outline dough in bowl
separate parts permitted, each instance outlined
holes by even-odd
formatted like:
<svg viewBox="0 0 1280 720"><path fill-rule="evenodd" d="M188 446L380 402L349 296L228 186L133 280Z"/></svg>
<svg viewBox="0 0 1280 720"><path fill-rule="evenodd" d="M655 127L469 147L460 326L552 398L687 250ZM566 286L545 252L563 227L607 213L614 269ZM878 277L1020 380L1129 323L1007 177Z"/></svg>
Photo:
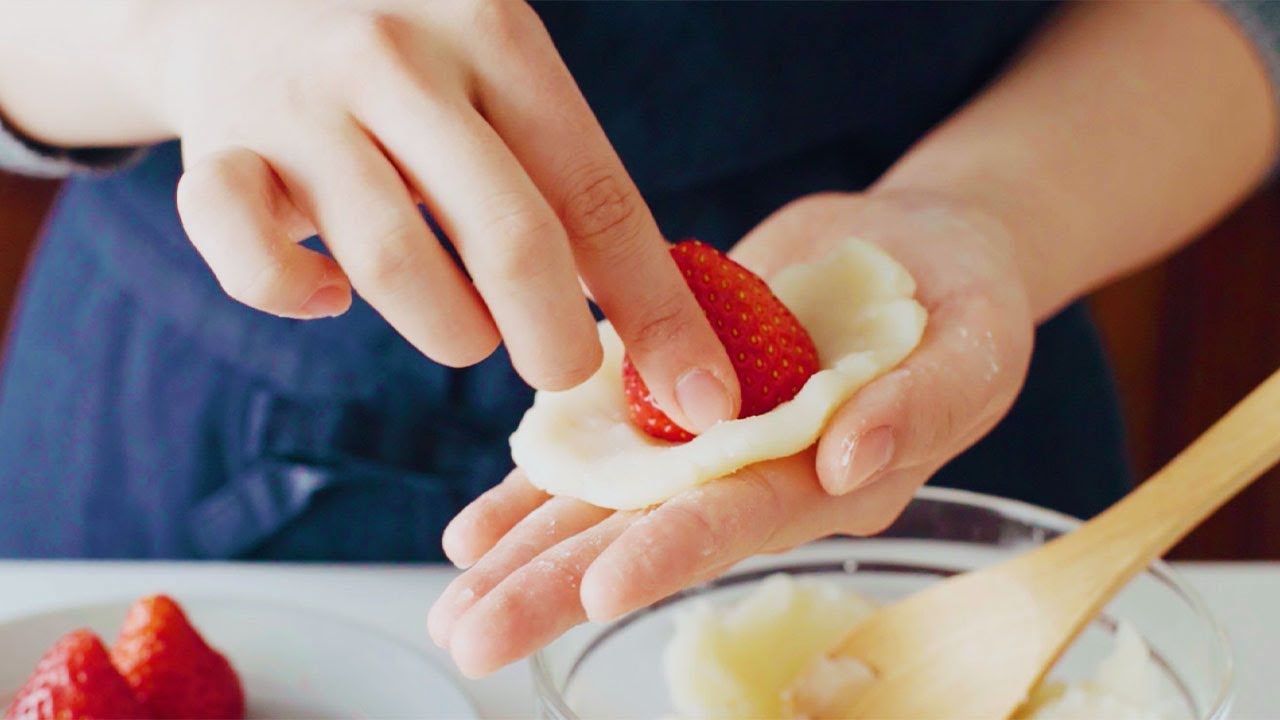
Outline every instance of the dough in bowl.
<svg viewBox="0 0 1280 720"><path fill-rule="evenodd" d="M866 383L900 363L917 345L925 328L926 312L914 298L915 282L908 272L880 248L861 239L848 239L821 261L786 268L768 284L809 332L818 349L820 367L796 397L767 413L717 424L687 443L673 443L651 437L630 423L621 381L622 343L607 321L598 325L605 356L601 368L583 384L563 392L540 392L510 440L515 461L534 485L551 494L577 498L598 506L616 509L634 509L658 504L702 483L723 477L749 464L797 453L814 443L836 409Z"/></svg>
<svg viewBox="0 0 1280 720"><path fill-rule="evenodd" d="M855 659L825 655L849 632L875 612L879 604L838 581L815 576L778 573L760 580L746 595L724 604L700 598L674 616L675 630L664 652L663 667L676 716L684 720L744 718L803 720L851 717L848 709L862 688L875 677L870 669ZM1068 682L1057 680L1039 685L1012 720L1183 720L1186 716L1141 636L1128 621L1118 621L1114 648L1090 677Z"/></svg>

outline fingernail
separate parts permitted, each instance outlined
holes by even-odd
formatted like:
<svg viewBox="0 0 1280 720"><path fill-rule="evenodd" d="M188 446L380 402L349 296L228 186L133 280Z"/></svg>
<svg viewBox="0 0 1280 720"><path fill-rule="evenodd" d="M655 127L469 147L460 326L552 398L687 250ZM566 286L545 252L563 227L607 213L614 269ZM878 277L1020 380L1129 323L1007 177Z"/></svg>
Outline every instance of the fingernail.
<svg viewBox="0 0 1280 720"><path fill-rule="evenodd" d="M887 466L892 458L895 443L892 428L885 426L882 426L851 436L845 440L841 460L843 471L843 479L839 486L834 489L836 494L846 494L864 485Z"/></svg>
<svg viewBox="0 0 1280 720"><path fill-rule="evenodd" d="M675 390L676 399L683 414L693 426L690 430L694 432L702 432L719 422L732 419L732 404L726 387L708 371L701 369L687 371L678 381Z"/></svg>
<svg viewBox="0 0 1280 720"><path fill-rule="evenodd" d="M317 290L300 308L300 314L306 318L318 318L335 317L345 312L349 306L348 294L345 288L339 285L326 285Z"/></svg>

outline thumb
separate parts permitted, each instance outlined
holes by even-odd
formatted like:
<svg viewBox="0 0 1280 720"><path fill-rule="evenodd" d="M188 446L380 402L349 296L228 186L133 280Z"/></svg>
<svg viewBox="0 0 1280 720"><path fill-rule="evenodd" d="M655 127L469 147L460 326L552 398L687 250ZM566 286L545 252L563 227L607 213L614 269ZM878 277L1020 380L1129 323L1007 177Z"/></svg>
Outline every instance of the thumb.
<svg viewBox="0 0 1280 720"><path fill-rule="evenodd" d="M1017 394L1029 360L1032 328L984 297L967 294L935 309L920 345L902 365L864 387L840 409L818 443L817 470L822 485L829 494L842 495L863 487L892 471L915 468L936 468L967 448L988 432L1011 406Z"/></svg>

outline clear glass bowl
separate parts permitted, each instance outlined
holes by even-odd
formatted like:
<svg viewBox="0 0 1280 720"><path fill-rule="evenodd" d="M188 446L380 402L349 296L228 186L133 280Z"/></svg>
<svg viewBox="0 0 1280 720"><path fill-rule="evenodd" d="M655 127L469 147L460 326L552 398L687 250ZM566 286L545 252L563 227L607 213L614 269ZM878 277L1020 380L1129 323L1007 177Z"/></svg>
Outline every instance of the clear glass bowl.
<svg viewBox="0 0 1280 720"><path fill-rule="evenodd" d="M540 717L558 720L674 717L663 675L662 654L673 631L673 615L693 598L710 598L715 604L731 602L750 592L753 585L774 572L823 577L885 602L900 598L946 576L991 564L1040 544L1080 524L1074 518L1026 504L963 491L924 487L889 531L873 538L835 538L819 541L784 554L750 559L719 579L688 590L610 624L579 626L537 654L532 661ZM1165 564L1158 561L1121 591L1069 649L1049 676L1054 679L1073 680L1088 678L1111 649L1117 619L1131 622L1149 645L1166 685L1166 693L1188 718L1215 719L1227 716L1233 693L1232 655L1224 633L1196 593Z"/></svg>

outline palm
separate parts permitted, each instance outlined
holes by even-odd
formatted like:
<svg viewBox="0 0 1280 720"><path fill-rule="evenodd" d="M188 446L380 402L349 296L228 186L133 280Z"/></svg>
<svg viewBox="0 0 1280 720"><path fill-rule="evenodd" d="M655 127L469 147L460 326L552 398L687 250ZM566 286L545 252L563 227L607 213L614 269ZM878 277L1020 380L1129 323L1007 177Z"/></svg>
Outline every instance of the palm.
<svg viewBox="0 0 1280 720"><path fill-rule="evenodd" d="M457 563L472 566L447 589L430 613L431 637L449 648L463 673L480 675L528 655L580 621L611 619L719 574L752 554L780 551L832 533L872 534L887 526L934 471L989 430L1011 404L1025 371L1032 332L1024 294L1018 286L998 228L979 231L980 222L912 198L880 200L862 196L815 196L782 209L745 238L733 254L742 262L766 275L785 265L821 255L833 243L854 233L882 245L911 271L919 283L918 298L931 315L921 346L902 366L869 385L842 408L815 447L793 456L754 465L644 511L614 512L568 498L551 498L529 484L518 470L463 511L445 532L445 551ZM849 438L875 427L893 427L893 461L849 492Z"/></svg>

